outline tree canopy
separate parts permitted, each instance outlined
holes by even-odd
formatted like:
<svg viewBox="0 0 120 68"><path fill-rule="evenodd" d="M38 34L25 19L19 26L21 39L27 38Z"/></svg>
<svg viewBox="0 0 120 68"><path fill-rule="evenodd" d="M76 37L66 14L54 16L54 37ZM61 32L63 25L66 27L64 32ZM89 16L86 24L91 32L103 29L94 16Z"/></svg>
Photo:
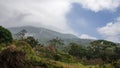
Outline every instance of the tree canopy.
<svg viewBox="0 0 120 68"><path fill-rule="evenodd" d="M12 36L11 32L7 29L1 26L0 27L0 43L11 43L13 39Z"/></svg>
<svg viewBox="0 0 120 68"><path fill-rule="evenodd" d="M58 38L58 37L55 38L49 41L50 45L51 45L55 48L58 48L60 44L61 45L64 45L64 41L63 40Z"/></svg>

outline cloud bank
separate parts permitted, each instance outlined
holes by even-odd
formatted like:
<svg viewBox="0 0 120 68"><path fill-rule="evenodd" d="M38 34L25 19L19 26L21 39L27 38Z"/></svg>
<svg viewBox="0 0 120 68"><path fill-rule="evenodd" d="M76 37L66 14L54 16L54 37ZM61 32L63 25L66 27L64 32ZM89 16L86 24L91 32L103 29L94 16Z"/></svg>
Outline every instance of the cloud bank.
<svg viewBox="0 0 120 68"><path fill-rule="evenodd" d="M105 25L107 26L104 26L98 29L98 31L105 39L116 42L120 42L120 28L119 30L120 24L120 17L118 18L114 21L107 24Z"/></svg>
<svg viewBox="0 0 120 68"><path fill-rule="evenodd" d="M68 0L64 1L65 0L11 0L13 1L7 0L1 0L0 3L0 10L3 10L1 11L0 12L0 24L8 27L9 26L18 26L29 25L33 26L42 27L48 28L56 31L65 32L70 33L68 32L73 32L67 24L67 21L65 17L66 13L68 13L68 11L70 11L71 2L70 4Z"/></svg>

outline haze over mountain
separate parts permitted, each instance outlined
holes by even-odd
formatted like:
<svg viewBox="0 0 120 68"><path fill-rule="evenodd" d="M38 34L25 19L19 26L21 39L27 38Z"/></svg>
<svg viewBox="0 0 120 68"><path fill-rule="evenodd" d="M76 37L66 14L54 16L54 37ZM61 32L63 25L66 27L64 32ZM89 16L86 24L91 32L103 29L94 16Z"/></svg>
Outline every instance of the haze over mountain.
<svg viewBox="0 0 120 68"><path fill-rule="evenodd" d="M22 27L16 27L8 28L12 33L13 37L15 37L15 34L19 32L24 29L27 30L27 35L32 36L36 39L37 39L41 42L40 43L44 44L48 42L50 40L57 37L63 40L65 40L63 41L67 44L71 42L73 42L83 44L89 45L89 42L93 41L89 39L81 39L74 35L70 34L64 34L54 31L44 28L40 28L29 26L24 26Z"/></svg>
<svg viewBox="0 0 120 68"><path fill-rule="evenodd" d="M118 29L120 26L120 0L0 0L0 25L4 26L5 27L10 27L25 26L29 26L42 27L50 29L55 31L68 33L73 34L81 38L90 39L103 39L115 42L120 42L120 29Z"/></svg>

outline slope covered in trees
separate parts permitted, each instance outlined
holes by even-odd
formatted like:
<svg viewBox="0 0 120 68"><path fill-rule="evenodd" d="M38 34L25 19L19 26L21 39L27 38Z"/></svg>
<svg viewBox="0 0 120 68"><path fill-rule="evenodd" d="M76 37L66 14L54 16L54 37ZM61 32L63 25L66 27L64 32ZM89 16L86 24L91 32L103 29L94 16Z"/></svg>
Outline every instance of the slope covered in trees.
<svg viewBox="0 0 120 68"><path fill-rule="evenodd" d="M65 46L63 45L64 43L64 41L57 37L58 38L54 38L49 41L48 41L47 45L44 45L38 42L38 40L31 36L29 37L23 37L19 39L13 40L11 35L10 31L4 28L5 27L0 27L0 35L1 33L0 42L0 68L120 68L120 46L115 43L109 41L103 40L96 40L92 42L91 43L90 45L86 47L86 46L73 42L72 42ZM3 40L4 38L4 42Z"/></svg>

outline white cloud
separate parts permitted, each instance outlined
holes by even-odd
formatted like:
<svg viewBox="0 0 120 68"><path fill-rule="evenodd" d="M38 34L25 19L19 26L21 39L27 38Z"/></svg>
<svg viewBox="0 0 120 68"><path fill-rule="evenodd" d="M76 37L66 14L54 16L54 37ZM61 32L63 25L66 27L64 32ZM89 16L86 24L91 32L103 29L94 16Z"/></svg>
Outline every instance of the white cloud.
<svg viewBox="0 0 120 68"><path fill-rule="evenodd" d="M82 39L95 39L96 40L98 38L90 36L86 34L83 34L79 37Z"/></svg>
<svg viewBox="0 0 120 68"><path fill-rule="evenodd" d="M105 26L102 27L98 29L98 31L105 39L116 42L120 42L120 17L118 18L114 21L109 23Z"/></svg>
<svg viewBox="0 0 120 68"><path fill-rule="evenodd" d="M116 10L116 8L120 6L120 0L76 0L76 2L82 4L83 8L89 9L96 12L104 10L112 10L112 11Z"/></svg>
<svg viewBox="0 0 120 68"><path fill-rule="evenodd" d="M82 5L83 7L84 8L89 9L96 12L106 9L109 10L113 10L117 8L119 6L120 2L119 2L120 0L0 0L0 25L7 26L5 27L18 26L28 25L33 26L42 27L57 31L61 32L68 33L76 34L69 26L67 22L66 15L71 9L72 5L72 3L78 3ZM86 24L84 23L80 23L85 26ZM81 22L85 22L87 21L83 21Z"/></svg>
<svg viewBox="0 0 120 68"><path fill-rule="evenodd" d="M8 27L9 26L17 26L30 25L40 27L40 26L43 27L57 31L67 33L74 33L74 31L68 26L66 16L65 18L66 13L68 13L70 11L71 7L71 2L68 0L1 0L0 3L0 24Z"/></svg>

